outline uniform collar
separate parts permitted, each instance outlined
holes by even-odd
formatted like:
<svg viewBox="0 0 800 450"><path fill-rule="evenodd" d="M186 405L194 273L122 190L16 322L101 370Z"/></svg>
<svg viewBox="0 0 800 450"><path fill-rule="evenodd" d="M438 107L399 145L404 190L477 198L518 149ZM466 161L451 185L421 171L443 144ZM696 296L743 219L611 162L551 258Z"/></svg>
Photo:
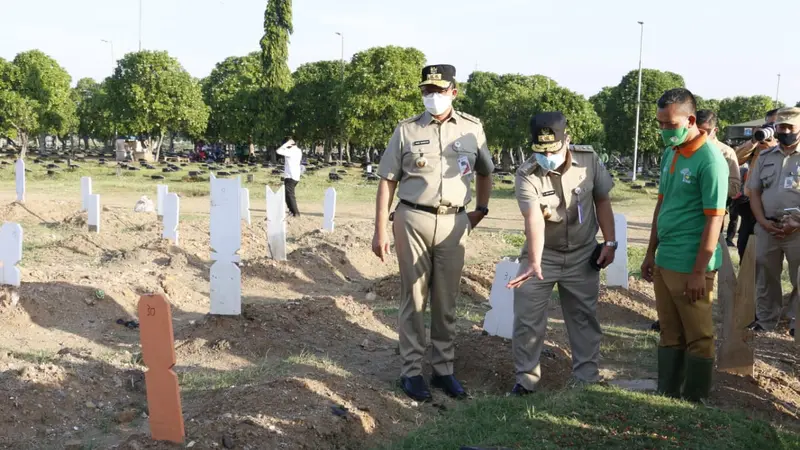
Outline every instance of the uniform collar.
<svg viewBox="0 0 800 450"><path fill-rule="evenodd" d="M708 138L707 134L704 130L699 130L700 134L696 137L690 141L684 143L673 148L682 156L687 159L688 159L695 154L697 150L701 148L706 142Z"/></svg>
<svg viewBox="0 0 800 450"><path fill-rule="evenodd" d="M419 120L420 125L424 127L432 123L440 123L426 110L422 115ZM459 121L457 111L454 109L452 109L450 117L445 121L449 122L451 121L457 125Z"/></svg>

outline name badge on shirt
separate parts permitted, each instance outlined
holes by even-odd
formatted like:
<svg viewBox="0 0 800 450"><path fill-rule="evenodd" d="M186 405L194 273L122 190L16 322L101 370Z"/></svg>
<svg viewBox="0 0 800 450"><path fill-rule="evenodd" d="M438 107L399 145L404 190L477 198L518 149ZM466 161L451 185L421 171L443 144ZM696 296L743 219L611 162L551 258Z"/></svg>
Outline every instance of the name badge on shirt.
<svg viewBox="0 0 800 450"><path fill-rule="evenodd" d="M430 144L430 140L420 140L422 141L417 141L413 142L413 146L416 146Z"/></svg>
<svg viewBox="0 0 800 450"><path fill-rule="evenodd" d="M790 176L785 178L784 189L792 189L794 188L795 180L793 176Z"/></svg>
<svg viewBox="0 0 800 450"><path fill-rule="evenodd" d="M550 190L552 191L547 191L542 194L543 198L544 197L555 195L555 190Z"/></svg>
<svg viewBox="0 0 800 450"><path fill-rule="evenodd" d="M472 174L472 170L469 161L468 156L465 155L458 158L458 163L460 171L461 176L466 176Z"/></svg>

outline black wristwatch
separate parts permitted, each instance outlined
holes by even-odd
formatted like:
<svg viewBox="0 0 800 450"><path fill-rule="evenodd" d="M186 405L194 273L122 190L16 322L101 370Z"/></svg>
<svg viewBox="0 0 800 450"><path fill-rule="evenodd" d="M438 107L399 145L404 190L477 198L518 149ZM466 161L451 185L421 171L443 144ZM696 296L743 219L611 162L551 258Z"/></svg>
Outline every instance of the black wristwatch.
<svg viewBox="0 0 800 450"><path fill-rule="evenodd" d="M475 212L476 211L483 213L484 216L488 216L489 212L489 211L488 207L484 206L478 206L475 208Z"/></svg>
<svg viewBox="0 0 800 450"><path fill-rule="evenodd" d="M616 241L606 241L604 244L604 246L613 248L615 251L618 247L618 242Z"/></svg>

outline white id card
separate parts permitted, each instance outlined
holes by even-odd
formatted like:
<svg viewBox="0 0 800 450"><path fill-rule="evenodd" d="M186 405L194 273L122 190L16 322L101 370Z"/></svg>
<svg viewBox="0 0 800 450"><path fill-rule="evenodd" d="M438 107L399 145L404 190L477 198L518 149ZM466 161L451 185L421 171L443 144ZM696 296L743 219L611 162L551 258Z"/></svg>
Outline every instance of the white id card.
<svg viewBox="0 0 800 450"><path fill-rule="evenodd" d="M466 176L472 174L472 170L469 161L468 156L460 156L458 159L458 164L460 171L461 176Z"/></svg>
<svg viewBox="0 0 800 450"><path fill-rule="evenodd" d="M790 176L785 178L784 187L784 189L792 189L794 184L794 177L792 176Z"/></svg>

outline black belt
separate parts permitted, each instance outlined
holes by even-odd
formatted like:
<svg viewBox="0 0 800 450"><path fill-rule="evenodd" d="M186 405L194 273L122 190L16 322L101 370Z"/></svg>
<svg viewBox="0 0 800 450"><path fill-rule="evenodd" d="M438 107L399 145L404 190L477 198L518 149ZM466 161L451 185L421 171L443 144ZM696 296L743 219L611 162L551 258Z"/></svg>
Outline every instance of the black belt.
<svg viewBox="0 0 800 450"><path fill-rule="evenodd" d="M400 203L414 209L426 212L437 215L448 215L457 214L465 211L465 207L451 207L445 206L435 207L416 204L405 200L400 200Z"/></svg>

